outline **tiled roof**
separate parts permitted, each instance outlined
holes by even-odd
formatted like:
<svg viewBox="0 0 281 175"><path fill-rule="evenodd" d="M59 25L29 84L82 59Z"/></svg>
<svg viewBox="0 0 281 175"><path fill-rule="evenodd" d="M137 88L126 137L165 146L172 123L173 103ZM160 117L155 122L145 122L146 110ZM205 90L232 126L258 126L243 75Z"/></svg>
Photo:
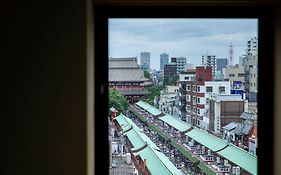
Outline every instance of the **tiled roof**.
<svg viewBox="0 0 281 175"><path fill-rule="evenodd" d="M234 129L238 126L238 124L234 122L232 122L228 124L223 127L222 128L228 131L230 131Z"/></svg>
<svg viewBox="0 0 281 175"><path fill-rule="evenodd" d="M110 58L109 61L109 68L138 68L139 66L137 62L137 58L135 57L131 57L129 58Z"/></svg>
<svg viewBox="0 0 281 175"><path fill-rule="evenodd" d="M123 95L145 95L150 93L146 90L120 90L118 89L119 92Z"/></svg>
<svg viewBox="0 0 281 175"><path fill-rule="evenodd" d="M148 81L148 79L144 77L144 71L140 68L109 68L109 82L123 82L127 81L131 82L142 81L140 82Z"/></svg>
<svg viewBox="0 0 281 175"><path fill-rule="evenodd" d="M238 134L243 134L248 135L250 132L253 126L252 123L246 123L244 124L240 124L235 128L234 133L240 135Z"/></svg>

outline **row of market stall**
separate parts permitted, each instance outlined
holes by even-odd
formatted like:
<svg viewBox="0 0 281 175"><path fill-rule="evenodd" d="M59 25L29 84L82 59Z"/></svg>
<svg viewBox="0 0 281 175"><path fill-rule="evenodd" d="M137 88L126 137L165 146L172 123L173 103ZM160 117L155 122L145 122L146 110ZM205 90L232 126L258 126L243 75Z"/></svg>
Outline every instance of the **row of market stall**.
<svg viewBox="0 0 281 175"><path fill-rule="evenodd" d="M191 125L169 114L165 114L160 110L142 101L138 101L135 105L130 107L129 110L144 123L150 128L156 132L157 134L168 142L184 155L185 157L198 165L205 174L222 174L226 173L233 174L257 174L257 157L238 147L226 141Z"/></svg>

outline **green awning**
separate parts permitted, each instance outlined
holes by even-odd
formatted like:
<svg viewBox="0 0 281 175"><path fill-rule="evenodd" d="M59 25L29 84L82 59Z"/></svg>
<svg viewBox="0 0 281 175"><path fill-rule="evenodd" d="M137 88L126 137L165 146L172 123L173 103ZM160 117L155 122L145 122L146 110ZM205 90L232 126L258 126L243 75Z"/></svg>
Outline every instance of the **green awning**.
<svg viewBox="0 0 281 175"><path fill-rule="evenodd" d="M169 114L164 115L166 116L160 117L158 118L163 121L173 127L182 132L183 131L187 130L187 129L191 128L191 125L173 116Z"/></svg>
<svg viewBox="0 0 281 175"><path fill-rule="evenodd" d="M142 101L140 101L135 104L148 112L152 115L156 116L162 113L163 112L159 109L153 106L152 106L149 104Z"/></svg>
<svg viewBox="0 0 281 175"><path fill-rule="evenodd" d="M185 134L199 143L212 150L212 151L216 151L221 149L225 147L227 145L227 141L224 140L210 134L197 128L195 128L190 131L190 132L185 133Z"/></svg>
<svg viewBox="0 0 281 175"><path fill-rule="evenodd" d="M195 128L185 134L199 143L203 145L207 148L210 149L225 158L249 172L253 174L257 174L257 157L233 145L228 143L227 141L217 137L202 130L197 128ZM177 120L174 116L167 115L158 118L161 120L175 128L180 131L184 131L190 128L191 126L190 124ZM193 162L197 162L198 158L191 156L193 155L183 147L173 140L171 140L171 144L178 150L186 157ZM155 131L163 138L170 141L170 137L168 136L155 126L153 125L148 126ZM152 106L144 102L140 101L138 106L142 107L147 110L152 107ZM204 172L208 170L202 165L200 165Z"/></svg>
<svg viewBox="0 0 281 175"><path fill-rule="evenodd" d="M151 107L149 104L142 101L140 101L136 103L136 105L144 109L145 110L150 109L148 108L152 108Z"/></svg>
<svg viewBox="0 0 281 175"><path fill-rule="evenodd" d="M183 175L180 170L177 169L168 158L163 153L159 151L159 149L145 133L134 124L132 120L122 114L115 118L119 124L122 128L123 132L127 130L128 131L124 133L132 144L134 146L133 147L132 151L137 150L144 147L144 149L137 151L139 152L134 153L134 155L139 155L142 159L142 160L146 159L146 163L147 167L151 174L156 175L160 174L163 175ZM148 145L145 147L143 146Z"/></svg>
<svg viewBox="0 0 281 175"><path fill-rule="evenodd" d="M251 154L244 150L233 145L229 145L229 146L221 151L220 151L216 153L224 157L230 161L234 163L242 168L247 171L251 173L256 175L257 173L257 157Z"/></svg>
<svg viewBox="0 0 281 175"><path fill-rule="evenodd" d="M147 109L147 113L148 111L151 115L156 116L161 114L163 112L157 108L153 106L151 106L151 107Z"/></svg>
<svg viewBox="0 0 281 175"><path fill-rule="evenodd" d="M146 148L142 150L135 154L133 155L138 155L140 156L142 160L146 159L146 164L148 169L152 175L183 175L172 163L164 154L150 147L146 147Z"/></svg>

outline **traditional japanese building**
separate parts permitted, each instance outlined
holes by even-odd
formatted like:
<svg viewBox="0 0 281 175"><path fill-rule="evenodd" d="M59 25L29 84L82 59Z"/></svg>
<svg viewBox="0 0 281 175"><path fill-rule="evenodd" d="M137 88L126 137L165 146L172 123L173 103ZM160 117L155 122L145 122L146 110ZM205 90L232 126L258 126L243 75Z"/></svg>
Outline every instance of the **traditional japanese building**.
<svg viewBox="0 0 281 175"><path fill-rule="evenodd" d="M148 80L148 79L144 77L144 72L139 66L137 62L137 57L132 57L128 58L110 58L109 61L109 79L108 77L109 85L109 89L114 88L123 94L127 100L131 103L134 103L135 101L139 101L140 97L141 97L148 94L148 93L149 92L144 89L145 84Z"/></svg>

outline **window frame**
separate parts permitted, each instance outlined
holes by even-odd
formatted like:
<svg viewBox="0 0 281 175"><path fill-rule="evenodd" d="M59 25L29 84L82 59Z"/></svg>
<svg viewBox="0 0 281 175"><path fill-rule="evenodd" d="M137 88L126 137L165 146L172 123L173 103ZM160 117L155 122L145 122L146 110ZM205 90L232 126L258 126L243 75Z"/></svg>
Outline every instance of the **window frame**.
<svg viewBox="0 0 281 175"><path fill-rule="evenodd" d="M141 17L176 17L201 18L258 18L259 22L258 31L259 29L258 37L261 42L258 43L258 48L264 48L258 51L258 61L259 67L258 71L259 78L257 84L264 84L263 88L259 88L258 104L259 112L259 116L266 115L268 118L259 117L259 124L258 128L259 138L259 149L264 151L257 151L258 156L264 159L258 159L259 174L273 174L273 148L266 149L269 145L273 145L273 91L273 66L273 39L274 32L272 7L266 6L260 2L256 5L251 6L251 13L249 13L249 6L233 6L225 4L225 6L215 6L211 8L207 5L203 3L200 5L186 5L176 6L171 5L167 6L158 6L152 3L146 7L144 4L137 6L136 5L130 6L129 2L117 5L119 0L116 1L112 1L107 4L100 1L93 1L94 31L94 58L107 58L108 47L107 42L103 39L108 37L107 32L108 30L106 22L108 18ZM103 109L107 106L107 64L107 60L101 59L95 59L94 69L95 75L101 75L105 78L94 78L95 90L95 100L100 102L95 104L95 108L94 115L106 114L107 109ZM95 130L107 133L106 122L101 118L97 117L94 122L100 125L95 124ZM100 145L108 144L107 139L107 135L100 136L96 134L94 139L98 141ZM104 167L99 165L107 154L103 154L96 163L96 167ZM168 10L174 13L165 13ZM175 2L170 1L173 5ZM181 12L185 10L185 14ZM98 144L95 148L99 148ZM105 172L105 169L100 172ZM150 10L143 10L149 8Z"/></svg>
<svg viewBox="0 0 281 175"><path fill-rule="evenodd" d="M206 86L206 92L208 93L212 93L213 91L213 87L211 86ZM211 91L208 91L208 88L211 88Z"/></svg>

